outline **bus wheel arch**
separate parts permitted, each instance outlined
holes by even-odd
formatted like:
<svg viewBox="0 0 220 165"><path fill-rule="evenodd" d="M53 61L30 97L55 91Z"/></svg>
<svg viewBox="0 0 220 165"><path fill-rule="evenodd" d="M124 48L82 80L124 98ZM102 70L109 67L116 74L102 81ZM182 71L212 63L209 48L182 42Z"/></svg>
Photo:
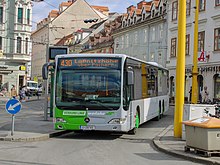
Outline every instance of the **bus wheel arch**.
<svg viewBox="0 0 220 165"><path fill-rule="evenodd" d="M158 117L157 117L159 121L162 117L162 112L161 99L159 102L159 106L158 109L159 107L158 113Z"/></svg>
<svg viewBox="0 0 220 165"><path fill-rule="evenodd" d="M135 125L133 129L128 132L130 134L135 135L137 131L138 126L139 128L140 122L140 108L141 107L137 106L135 116Z"/></svg>
<svg viewBox="0 0 220 165"><path fill-rule="evenodd" d="M165 109L165 101L163 99L162 106L162 115L164 115Z"/></svg>
<svg viewBox="0 0 220 165"><path fill-rule="evenodd" d="M137 106L136 110L136 114L135 118L136 116L135 123L135 127L138 128L140 124L140 108L141 107Z"/></svg>

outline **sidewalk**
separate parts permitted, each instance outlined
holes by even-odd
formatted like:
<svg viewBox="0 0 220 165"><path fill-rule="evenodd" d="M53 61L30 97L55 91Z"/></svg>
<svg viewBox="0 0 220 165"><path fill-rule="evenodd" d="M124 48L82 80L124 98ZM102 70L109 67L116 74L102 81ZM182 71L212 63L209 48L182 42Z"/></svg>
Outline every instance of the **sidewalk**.
<svg viewBox="0 0 220 165"><path fill-rule="evenodd" d="M15 130L13 136L11 136L11 122L9 122L5 123L0 126L0 141L36 141L49 139L49 138L58 136L64 133L70 131L63 131L55 130L54 131L52 118L48 117L48 121L43 120L43 118L44 118L42 114L33 114L28 118L24 120L15 120ZM36 96L34 96L29 99L25 102L37 101L38 99L44 101L46 97L40 96L39 98ZM0 105L5 105L6 103L10 98L8 97L1 97L0 100Z"/></svg>
<svg viewBox="0 0 220 165"><path fill-rule="evenodd" d="M204 157L200 155L194 153L193 149L192 148L190 152L185 152L184 149L185 145L185 141L184 141L180 138L175 138L173 134L173 126L171 125L168 127L163 131L156 137L153 140L154 145L159 149L159 150L172 155L178 157L192 161L198 162L204 164L220 164L220 156L218 155L210 157Z"/></svg>
<svg viewBox="0 0 220 165"><path fill-rule="evenodd" d="M38 96L40 97L36 96L34 96L30 97L31 98L24 100L27 102L32 101L43 100L46 98L43 96ZM6 103L11 97L8 97L0 96L0 105L5 105Z"/></svg>

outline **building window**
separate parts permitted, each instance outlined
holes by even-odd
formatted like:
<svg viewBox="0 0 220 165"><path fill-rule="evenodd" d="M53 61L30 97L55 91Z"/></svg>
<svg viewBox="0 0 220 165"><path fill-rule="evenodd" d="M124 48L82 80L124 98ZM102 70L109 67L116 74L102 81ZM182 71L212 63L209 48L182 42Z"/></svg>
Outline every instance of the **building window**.
<svg viewBox="0 0 220 165"><path fill-rule="evenodd" d="M134 34L134 43L137 44L138 42L138 34L137 30Z"/></svg>
<svg viewBox="0 0 220 165"><path fill-rule="evenodd" d="M0 50L2 50L2 37L0 37Z"/></svg>
<svg viewBox="0 0 220 165"><path fill-rule="evenodd" d="M156 31L155 27L152 27L152 41L155 41L156 37L155 34L156 36L155 31Z"/></svg>
<svg viewBox="0 0 220 165"><path fill-rule="evenodd" d="M30 9L27 9L27 23L29 26L30 22Z"/></svg>
<svg viewBox="0 0 220 165"><path fill-rule="evenodd" d="M21 53L21 37L17 37L17 53Z"/></svg>
<svg viewBox="0 0 220 165"><path fill-rule="evenodd" d="M25 53L28 54L28 38L26 38L25 41Z"/></svg>
<svg viewBox="0 0 220 165"><path fill-rule="evenodd" d="M214 50L217 51L218 50L219 52L220 48L220 28L218 28L214 30Z"/></svg>
<svg viewBox="0 0 220 165"><path fill-rule="evenodd" d="M220 75L219 74L215 74L217 75L214 75L214 98L219 99L220 99Z"/></svg>
<svg viewBox="0 0 220 165"><path fill-rule="evenodd" d="M207 0L199 0L199 11L205 11L206 1Z"/></svg>
<svg viewBox="0 0 220 165"><path fill-rule="evenodd" d="M129 45L129 36L130 35L126 34L126 46L128 49Z"/></svg>
<svg viewBox="0 0 220 165"><path fill-rule="evenodd" d="M189 55L189 51L190 41L190 34L187 34L186 37L186 46L185 51L186 55Z"/></svg>
<svg viewBox="0 0 220 165"><path fill-rule="evenodd" d="M220 0L215 0L215 6L220 6Z"/></svg>
<svg viewBox="0 0 220 165"><path fill-rule="evenodd" d="M176 48L177 38L172 38L171 41L171 48L170 57L176 57Z"/></svg>
<svg viewBox="0 0 220 165"><path fill-rule="evenodd" d="M148 42L147 41L147 29L144 29L144 43Z"/></svg>
<svg viewBox="0 0 220 165"><path fill-rule="evenodd" d="M145 18L145 14L144 12L142 20L143 19L144 21Z"/></svg>
<svg viewBox="0 0 220 165"><path fill-rule="evenodd" d="M18 17L16 18L18 18L17 22L21 24L23 23L23 8L18 8Z"/></svg>
<svg viewBox="0 0 220 165"><path fill-rule="evenodd" d="M205 40L205 31L201 31L203 32L199 32L198 35L198 52L200 52L204 51L204 46L205 42L204 44Z"/></svg>
<svg viewBox="0 0 220 165"><path fill-rule="evenodd" d="M172 21L177 20L178 10L178 1L176 1L172 3Z"/></svg>
<svg viewBox="0 0 220 165"><path fill-rule="evenodd" d="M3 7L0 7L0 22L2 25L3 21Z"/></svg>
<svg viewBox="0 0 220 165"><path fill-rule="evenodd" d="M125 21L123 21L123 27L125 27Z"/></svg>
<svg viewBox="0 0 220 165"><path fill-rule="evenodd" d="M121 39L121 47L123 50L124 46L124 36L122 36Z"/></svg>
<svg viewBox="0 0 220 165"><path fill-rule="evenodd" d="M152 10L152 16L153 18L155 14L155 10Z"/></svg>
<svg viewBox="0 0 220 165"><path fill-rule="evenodd" d="M119 47L119 43L118 39L116 39L116 43L115 48L118 49Z"/></svg>
<svg viewBox="0 0 220 165"><path fill-rule="evenodd" d="M163 14L163 10L162 5L159 10L160 15L162 15Z"/></svg>
<svg viewBox="0 0 220 165"><path fill-rule="evenodd" d="M162 23L159 27L160 29L160 33L159 31L160 38L163 38L163 30L164 32L163 28L163 24Z"/></svg>
<svg viewBox="0 0 220 165"><path fill-rule="evenodd" d="M189 16L190 15L191 7L191 0L187 0L186 3L186 16Z"/></svg>

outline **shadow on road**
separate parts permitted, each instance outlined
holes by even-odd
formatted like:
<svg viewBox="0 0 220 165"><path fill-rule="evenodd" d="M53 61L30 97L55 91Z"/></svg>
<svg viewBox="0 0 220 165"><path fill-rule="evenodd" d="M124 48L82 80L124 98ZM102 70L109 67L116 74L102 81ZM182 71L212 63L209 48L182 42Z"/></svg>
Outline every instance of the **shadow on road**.
<svg viewBox="0 0 220 165"><path fill-rule="evenodd" d="M72 132L55 138L69 139L73 139L88 140L114 140L118 138L124 134L119 133L115 133L100 131L84 131L86 132L81 131L81 132L77 133L79 132Z"/></svg>

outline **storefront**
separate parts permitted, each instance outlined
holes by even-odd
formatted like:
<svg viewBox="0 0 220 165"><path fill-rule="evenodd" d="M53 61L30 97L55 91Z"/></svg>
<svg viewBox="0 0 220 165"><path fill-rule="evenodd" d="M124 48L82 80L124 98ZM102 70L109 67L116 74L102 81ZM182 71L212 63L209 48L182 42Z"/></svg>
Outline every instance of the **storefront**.
<svg viewBox="0 0 220 165"><path fill-rule="evenodd" d="M209 94L209 99L213 102L220 100L220 65L211 65L213 66L208 65L206 66L199 66L198 69L198 78L197 76L198 84L198 101L201 101L201 93L204 87L207 86ZM185 72L185 102L190 102L190 89L192 85L192 70L190 67L186 67ZM177 70L171 69L169 73L170 77L170 101L173 102L174 102L175 97L176 71Z"/></svg>

